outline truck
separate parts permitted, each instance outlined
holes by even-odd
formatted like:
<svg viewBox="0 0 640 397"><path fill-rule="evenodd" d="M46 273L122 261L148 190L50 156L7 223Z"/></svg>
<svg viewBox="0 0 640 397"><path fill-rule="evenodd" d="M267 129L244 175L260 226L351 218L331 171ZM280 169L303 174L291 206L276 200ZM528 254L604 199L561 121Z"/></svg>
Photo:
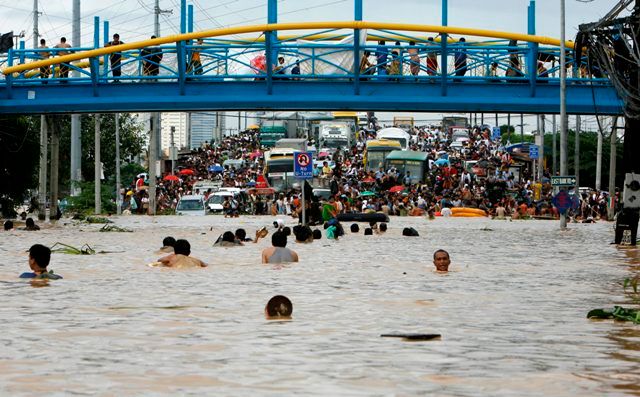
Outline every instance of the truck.
<svg viewBox="0 0 640 397"><path fill-rule="evenodd" d="M467 128L469 127L469 123L467 118L465 117L455 116L452 116L448 117L443 117L442 122L442 131L449 131L450 126L451 127L456 126L463 128Z"/></svg>
<svg viewBox="0 0 640 397"><path fill-rule="evenodd" d="M354 140L354 133L349 122L339 121L333 121L329 122L322 122L320 126L320 131L318 149L317 147L318 152L326 152L332 155L338 148L345 149L350 148Z"/></svg>
<svg viewBox="0 0 640 397"><path fill-rule="evenodd" d="M293 151L298 151L302 152L307 151L307 140L303 138L285 138L278 140L275 144L275 148L281 149L282 148L290 148L295 150Z"/></svg>
<svg viewBox="0 0 640 397"><path fill-rule="evenodd" d="M408 132L412 131L412 130L414 126L414 118L412 117L394 117L393 121L393 125L394 127L402 129Z"/></svg>
<svg viewBox="0 0 640 397"><path fill-rule="evenodd" d="M284 148L274 148L266 152L265 153L265 165L264 174L270 186L279 192L289 190L296 181L294 175L294 149L286 147Z"/></svg>
<svg viewBox="0 0 640 397"><path fill-rule="evenodd" d="M260 141L263 146L270 147L274 147L277 141L284 138L287 138L287 128L283 125L280 126L276 125L272 125L270 126L263 126L260 128L259 135Z"/></svg>

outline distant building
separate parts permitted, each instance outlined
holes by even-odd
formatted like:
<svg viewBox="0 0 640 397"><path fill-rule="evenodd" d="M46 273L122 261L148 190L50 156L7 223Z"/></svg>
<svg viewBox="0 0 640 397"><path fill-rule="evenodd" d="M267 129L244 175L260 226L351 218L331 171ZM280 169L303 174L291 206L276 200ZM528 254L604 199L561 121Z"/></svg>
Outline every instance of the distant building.
<svg viewBox="0 0 640 397"><path fill-rule="evenodd" d="M211 142L215 135L218 124L223 124L218 122L218 112L193 112L191 114L190 131L191 129L189 148L194 149L200 147L206 142ZM219 114L224 115L224 112Z"/></svg>
<svg viewBox="0 0 640 397"><path fill-rule="evenodd" d="M161 113L161 149L168 149L171 145L171 127L175 127L174 136L174 142L176 147L181 148L186 147L187 143L187 137L188 133L187 128L187 113L179 113L177 112L173 113Z"/></svg>

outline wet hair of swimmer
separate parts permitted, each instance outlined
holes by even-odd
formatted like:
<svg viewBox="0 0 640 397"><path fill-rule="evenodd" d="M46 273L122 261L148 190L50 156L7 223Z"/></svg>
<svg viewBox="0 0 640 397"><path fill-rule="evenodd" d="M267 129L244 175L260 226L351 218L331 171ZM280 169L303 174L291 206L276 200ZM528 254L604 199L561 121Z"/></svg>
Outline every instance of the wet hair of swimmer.
<svg viewBox="0 0 640 397"><path fill-rule="evenodd" d="M286 247L287 241L287 237L282 231L278 231L272 234L272 245L275 247Z"/></svg>
<svg viewBox="0 0 640 397"><path fill-rule="evenodd" d="M379 227L379 230L382 232L386 232L387 230L387 224L385 223L381 223Z"/></svg>
<svg viewBox="0 0 640 397"><path fill-rule="evenodd" d="M164 238L162 243L164 247L175 247L176 241L176 239L175 238L171 236L168 236Z"/></svg>
<svg viewBox="0 0 640 397"><path fill-rule="evenodd" d="M33 219L31 218L27 218L25 223L26 227L34 227L35 225L35 223Z"/></svg>
<svg viewBox="0 0 640 397"><path fill-rule="evenodd" d="M413 228L407 227L403 229L402 235L405 236L415 237L419 236L419 233Z"/></svg>
<svg viewBox="0 0 640 397"><path fill-rule="evenodd" d="M364 234L365 236L369 235L373 235L373 230L370 228L365 228L364 230Z"/></svg>
<svg viewBox="0 0 640 397"><path fill-rule="evenodd" d="M14 225L12 221L10 220L6 220L8 221L5 221L3 226L5 231L7 231L13 229Z"/></svg>
<svg viewBox="0 0 640 397"><path fill-rule="evenodd" d="M236 230L235 235L235 236L238 240L243 241L246 239L246 233L245 229L241 228L240 228Z"/></svg>
<svg viewBox="0 0 640 397"><path fill-rule="evenodd" d="M183 239L178 239L175 244L174 248L174 252L176 255L181 254L187 256L189 256L191 251L190 250L190 244L187 240Z"/></svg>
<svg viewBox="0 0 640 397"><path fill-rule="evenodd" d="M313 236L311 229L307 226L300 226L298 227L294 227L294 234L296 238L297 241L305 242L306 241L311 237Z"/></svg>
<svg viewBox="0 0 640 397"><path fill-rule="evenodd" d="M282 229L282 233L283 232L285 236L290 236L291 234L291 228L289 227L285 227Z"/></svg>
<svg viewBox="0 0 640 397"><path fill-rule="evenodd" d="M323 226L325 230L328 229L329 225L328 222L325 222Z"/></svg>
<svg viewBox="0 0 640 397"><path fill-rule="evenodd" d="M222 240L224 242L231 242L231 243L235 242L235 236L231 231L227 231L223 233Z"/></svg>
<svg viewBox="0 0 640 397"><path fill-rule="evenodd" d="M350 227L351 232L354 233L359 233L359 225L355 223L353 223Z"/></svg>
<svg viewBox="0 0 640 397"><path fill-rule="evenodd" d="M37 264L41 269L46 269L50 262L51 251L50 248L40 244L36 244L31 247L29 251L29 255Z"/></svg>
<svg viewBox="0 0 640 397"><path fill-rule="evenodd" d="M280 295L271 298L266 305L265 312L268 317L289 317L292 315L293 307L291 301L287 297Z"/></svg>
<svg viewBox="0 0 640 397"><path fill-rule="evenodd" d="M313 232L313 236L314 240L318 240L322 238L322 232L318 229L314 229Z"/></svg>
<svg viewBox="0 0 640 397"><path fill-rule="evenodd" d="M445 253L447 256L447 258L450 258L449 254L446 250L442 249L439 249L434 252L433 257L434 261L436 259L436 255L439 253Z"/></svg>

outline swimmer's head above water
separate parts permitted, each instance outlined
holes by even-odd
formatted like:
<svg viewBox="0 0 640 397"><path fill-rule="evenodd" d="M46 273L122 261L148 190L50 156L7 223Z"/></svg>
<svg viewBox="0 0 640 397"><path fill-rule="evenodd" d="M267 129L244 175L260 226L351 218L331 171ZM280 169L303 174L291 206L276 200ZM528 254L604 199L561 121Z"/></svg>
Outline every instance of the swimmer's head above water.
<svg viewBox="0 0 640 397"><path fill-rule="evenodd" d="M443 272L447 272L450 264L450 257L448 252L442 249L439 249L434 252L433 261L437 271Z"/></svg>
<svg viewBox="0 0 640 397"><path fill-rule="evenodd" d="M268 302L266 306L264 311L266 319L290 319L292 314L293 309L291 301L287 297L280 295L278 295L271 298Z"/></svg>

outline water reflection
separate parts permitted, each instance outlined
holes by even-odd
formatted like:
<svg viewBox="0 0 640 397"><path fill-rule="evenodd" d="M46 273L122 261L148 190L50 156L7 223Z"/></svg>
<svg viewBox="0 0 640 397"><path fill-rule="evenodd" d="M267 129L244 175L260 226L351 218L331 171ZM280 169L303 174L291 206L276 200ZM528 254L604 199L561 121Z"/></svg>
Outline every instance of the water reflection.
<svg viewBox="0 0 640 397"><path fill-rule="evenodd" d="M136 230L132 233L99 233L99 225L64 226L35 233L20 232L1 234L0 287L3 298L0 314L5 321L0 339L0 389L9 395L50 394L117 394L242 395L347 395L568 396L638 394L640 335L633 324L586 320L588 310L627 301L619 284L640 263L638 250L611 247L612 231L608 223L570 225L570 230L562 233L554 221L493 221L481 219L393 219L386 236L349 235L337 242L324 239L309 245L290 243L302 259L299 264L278 267L260 264L260 252L271 239L243 247L223 248L211 246L220 233L243 226L251 236L256 229L273 224L273 218L169 217L131 217L119 219L116 225ZM66 279L51 282L48 288L35 288L15 278L27 267L25 252L34 242L52 245L57 241L76 246L88 244L102 255L53 255L50 267ZM207 269L183 270L151 268L146 265L159 257L156 251L166 235L190 240L193 255L210 264ZM291 298L295 308L292 321L266 321L263 314L265 302L277 293ZM442 333L442 340L418 343L380 338L380 333ZM443 275L433 271L432 253L440 247L451 253L451 272ZM405 226L417 228L421 237L404 238L400 233Z"/></svg>

